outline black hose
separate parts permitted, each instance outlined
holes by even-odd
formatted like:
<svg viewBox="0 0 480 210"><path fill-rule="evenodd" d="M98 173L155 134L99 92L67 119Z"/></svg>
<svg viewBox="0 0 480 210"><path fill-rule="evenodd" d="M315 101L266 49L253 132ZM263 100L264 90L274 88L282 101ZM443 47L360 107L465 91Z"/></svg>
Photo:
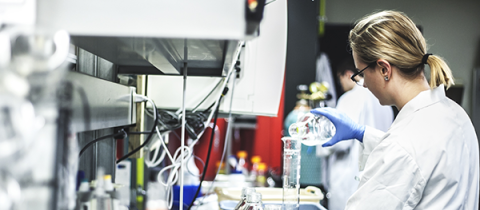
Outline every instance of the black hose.
<svg viewBox="0 0 480 210"><path fill-rule="evenodd" d="M211 135L210 140L209 146L206 159L205 164L199 186L191 203L188 208L188 210L192 209L191 208L194 204L194 202L198 195L201 189L202 184L205 178L206 173L208 166L209 161L214 137L216 124L218 116L219 109L221 100L223 98L224 94L222 94L220 98L219 102L216 108L215 113L214 121Z"/></svg>
<svg viewBox="0 0 480 210"><path fill-rule="evenodd" d="M130 156L137 152L142 148L147 145L152 138L153 134L155 133L155 129L158 123L158 115L155 115L154 122L154 124L148 136L146 141L141 145L130 152L116 161L117 164L126 159ZM153 108L155 108L156 109L155 105Z"/></svg>
<svg viewBox="0 0 480 210"><path fill-rule="evenodd" d="M123 139L126 135L126 132L122 129L117 133L101 137L94 140L93 140L85 145L81 150L79 154L80 157L86 150L87 149L95 143L104 139L111 138L116 138L123 137Z"/></svg>

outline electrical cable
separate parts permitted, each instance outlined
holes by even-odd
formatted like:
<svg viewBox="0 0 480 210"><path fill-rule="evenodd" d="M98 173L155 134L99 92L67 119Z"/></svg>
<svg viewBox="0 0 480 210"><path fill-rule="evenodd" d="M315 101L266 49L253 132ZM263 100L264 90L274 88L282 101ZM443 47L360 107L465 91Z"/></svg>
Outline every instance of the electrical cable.
<svg viewBox="0 0 480 210"><path fill-rule="evenodd" d="M87 149L95 143L102 140L109 138L124 137L127 135L125 131L122 129L117 133L109 135L108 135L95 139L88 143L80 150L79 157L83 154L86 150Z"/></svg>
<svg viewBox="0 0 480 210"><path fill-rule="evenodd" d="M127 132L128 135L135 135L148 134L151 132L149 131L145 131L143 132Z"/></svg>
<svg viewBox="0 0 480 210"><path fill-rule="evenodd" d="M150 168L155 167L160 164L163 160L166 154L167 150L163 149L161 154L159 158L157 160L157 158L161 145L155 147L153 157L150 156L151 151L152 153L150 146L146 147L145 147L147 151L145 160L145 164ZM163 139L161 135L158 136L159 140L159 141L163 141ZM154 143L151 145L155 146ZM158 130L158 127L155 129Z"/></svg>
<svg viewBox="0 0 480 210"><path fill-rule="evenodd" d="M187 148L187 146L181 147L177 149L173 158L170 157L170 153L167 152L172 163L170 166L167 166L162 169L157 176L158 182L166 187L167 191L167 195L168 205L169 209L171 209L173 204L173 194L172 196L173 188L173 183L176 183L178 180L178 170L182 165L178 156L177 156L182 149L187 151L187 155L183 155L183 158L188 159L191 155L190 151L193 151L193 147L198 140L198 139L193 141ZM170 169L170 173L166 179L166 183L162 181L163 174ZM228 89L224 83L224 90L217 100L218 103L221 97L227 93ZM212 110L209 117L210 119L206 122L210 122L211 117L213 117L214 113ZM174 133L180 141L182 139L174 132ZM216 130L216 126L211 128L215 131ZM158 129L157 127L157 135L160 135ZM162 140L162 146L166 147ZM204 133L205 128L200 135ZM216 108L220 108L217 105Z"/></svg>
<svg viewBox="0 0 480 210"><path fill-rule="evenodd" d="M150 131L146 131L142 132L127 132L128 135L138 135L145 134L149 134L152 132ZM163 132L170 131L170 129L166 129L158 131L162 133Z"/></svg>
<svg viewBox="0 0 480 210"><path fill-rule="evenodd" d="M208 97L215 91L222 81L223 80L219 80L217 84L215 86L205 97L200 103L199 101L199 104L193 108L192 112L195 113L201 104L203 104L203 102L205 102Z"/></svg>
<svg viewBox="0 0 480 210"><path fill-rule="evenodd" d="M150 99L146 100L151 103L155 113L154 114L155 118L154 120L154 124L146 140L143 144L133 150L116 161L117 164L126 159L137 152L146 145L148 144L152 137L155 131L155 129L158 123L158 117L156 113L156 106L152 100Z"/></svg>
<svg viewBox="0 0 480 210"><path fill-rule="evenodd" d="M265 6L271 3L276 1L277 0L272 0L270 1L265 3Z"/></svg>
<svg viewBox="0 0 480 210"><path fill-rule="evenodd" d="M222 87L222 90L225 90L229 81L230 77L234 71L236 66L232 65L229 70L226 77L228 79L224 80ZM243 46L245 42L243 41L241 41L237 44L237 48L238 48L234 53L234 54L233 58L238 59L239 59L240 51L240 47L238 47L239 46ZM204 124L205 125L204 128L207 128L208 123L210 123L213 116L214 112L210 112L210 113L207 119ZM206 129L204 129L197 137L194 141L190 146L190 147L194 148L193 147L198 141L201 137ZM220 96L219 96L216 101L214 106L219 106L219 104ZM222 94L224 93L220 93L220 95Z"/></svg>
<svg viewBox="0 0 480 210"><path fill-rule="evenodd" d="M194 138L192 143L188 146L182 146L176 150L174 157L172 159L172 165L164 167L158 174L157 177L158 182L166 187L167 193L168 206L170 210L173 203L173 183L177 182L179 178L178 172L179 173L178 169L182 166L185 159L189 159L193 152L193 147L199 140L205 131L208 125L211 121L215 114L214 122L214 126L212 129L212 139L215 133L216 122L218 118L219 106L221 99L225 96L228 91L227 85L230 78L234 70L233 64L231 68L227 74L226 78L223 82L222 88L223 90L219 95L215 102L209 110L213 108L214 111L210 111L207 120L203 123L204 125L202 131ZM201 189L201 184L203 181L206 173L202 173L202 179L196 193L195 197L199 196L198 195L199 189ZM170 169L170 172L164 183L162 178L164 173ZM207 161L205 162L204 171L208 168L208 164L210 152L208 154ZM238 48L234 54L235 54L234 58L238 59L240 48ZM243 46L244 41L238 42L238 46ZM184 111L181 117L184 118L186 115ZM212 140L211 139L210 148L211 149L212 144ZM179 158L179 152L183 153ZM158 129L157 130L157 135L160 135ZM180 184L182 187L183 183L183 179ZM183 105L181 110L185 110ZM159 122L163 125L163 120ZM163 141L161 141L163 146L165 146ZM183 154L185 150L187 154ZM169 156L170 154L168 151L167 153ZM176 111L180 113L180 110ZM204 114L207 111L203 111ZM184 122L186 120L181 120ZM183 174L183 167L182 172Z"/></svg>
<svg viewBox="0 0 480 210"><path fill-rule="evenodd" d="M216 103L212 103L208 108L203 111L204 112L208 112L215 104Z"/></svg>
<svg viewBox="0 0 480 210"><path fill-rule="evenodd" d="M205 164L200 182L200 183L194 196L190 205L189 206L188 210L190 210L194 203L194 202L198 195L201 189L202 184L205 178L206 172L207 171L212 148L214 135L215 133L215 129L212 129L209 146L206 159ZM215 115L213 128L217 127L216 126L217 121L218 117L219 107L218 105L215 110ZM224 97L224 96L223 92L222 94L219 101ZM225 89L224 92L226 92ZM228 92L228 87L227 90Z"/></svg>
<svg viewBox="0 0 480 210"><path fill-rule="evenodd" d="M178 169L182 166L181 161L182 157L184 159L191 155L191 151L189 147L181 147L176 150L176 151L173 157L174 161L172 161L172 165L164 167L159 173L157 177L158 182L166 187L167 191L168 208L171 209L173 204L173 194L172 196L173 188L173 183L177 182L179 177L178 173ZM167 183L163 182L161 178L163 173L164 173L170 169L172 170L167 178ZM185 154L181 157L178 156L182 154L181 150L186 150L186 154Z"/></svg>
<svg viewBox="0 0 480 210"><path fill-rule="evenodd" d="M203 168L205 166L205 162L203 162L203 160L197 156L195 155L193 155L189 158L191 159L192 157L199 161L200 161L200 162L202 165ZM189 167L188 166L187 164L187 168L186 166L188 172L190 175L199 177L203 175L203 171L202 173L197 175L198 174L193 174L193 172L191 172Z"/></svg>
<svg viewBox="0 0 480 210"><path fill-rule="evenodd" d="M161 138L161 135L157 127L156 129L157 135L158 135L161 140L161 142L160 140L162 146L164 147L164 151L167 151L167 154L172 164L174 163L174 157L173 159L171 155L169 151L168 153L168 148L163 140L163 138Z"/></svg>
<svg viewBox="0 0 480 210"><path fill-rule="evenodd" d="M233 81L231 95L230 101L229 112L228 118L229 120L225 137L225 142L224 147L220 161L222 163L224 160L230 138L229 139L231 127L233 123L232 115L232 111L233 97L235 88L236 76L234 76ZM218 167L217 171L210 187L206 193L207 194L208 194L212 191L215 181L215 177L217 177L220 171L221 167ZM235 70L237 70L237 74L238 74L240 69L239 68ZM205 198L204 196L201 202L203 203L203 202Z"/></svg>

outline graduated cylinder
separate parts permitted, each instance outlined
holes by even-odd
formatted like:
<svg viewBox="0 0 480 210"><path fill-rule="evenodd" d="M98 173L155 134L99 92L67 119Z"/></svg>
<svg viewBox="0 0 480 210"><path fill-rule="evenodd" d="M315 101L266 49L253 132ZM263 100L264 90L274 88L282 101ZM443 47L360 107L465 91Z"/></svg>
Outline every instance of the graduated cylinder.
<svg viewBox="0 0 480 210"><path fill-rule="evenodd" d="M301 142L299 139L291 137L283 137L282 139L284 143L284 159L283 182L283 204L286 210L299 209L300 187L300 182L299 184L300 176L300 170L301 148Z"/></svg>

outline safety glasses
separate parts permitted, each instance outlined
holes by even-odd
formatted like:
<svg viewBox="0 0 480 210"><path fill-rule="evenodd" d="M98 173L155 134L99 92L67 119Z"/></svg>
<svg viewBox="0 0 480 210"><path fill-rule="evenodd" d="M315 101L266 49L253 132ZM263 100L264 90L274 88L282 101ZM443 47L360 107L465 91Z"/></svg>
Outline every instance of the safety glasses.
<svg viewBox="0 0 480 210"><path fill-rule="evenodd" d="M363 71L364 71L368 68L374 66L372 65L376 64L376 60L375 62L373 62L367 65L364 69L360 70L356 69L358 71L351 76L351 80L357 84L357 85L362 86L364 85L359 81L363 81L359 79L357 81L356 76L359 75L363 77Z"/></svg>

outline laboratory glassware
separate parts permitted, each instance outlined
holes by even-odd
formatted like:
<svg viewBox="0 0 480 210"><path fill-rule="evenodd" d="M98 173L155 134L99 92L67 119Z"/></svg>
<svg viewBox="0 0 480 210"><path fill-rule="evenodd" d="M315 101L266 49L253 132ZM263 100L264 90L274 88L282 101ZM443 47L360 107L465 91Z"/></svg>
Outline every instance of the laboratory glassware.
<svg viewBox="0 0 480 210"><path fill-rule="evenodd" d="M244 187L242 190L241 198L239 202L234 209L235 210L243 210L246 204L247 200L247 195L248 195L255 192L255 188L249 187Z"/></svg>
<svg viewBox="0 0 480 210"><path fill-rule="evenodd" d="M299 205L300 183L299 184L300 177L300 170L301 148L301 142L298 138L292 137L283 137L282 139L284 143L284 155L283 186L283 204L287 210L299 209Z"/></svg>
<svg viewBox="0 0 480 210"><path fill-rule="evenodd" d="M264 210L282 210L282 206L280 205L268 204L267 206L266 204Z"/></svg>
<svg viewBox="0 0 480 210"><path fill-rule="evenodd" d="M247 210L263 210L262 196L261 194L256 192L253 192L247 195L247 202L244 208L242 209Z"/></svg>
<svg viewBox="0 0 480 210"><path fill-rule="evenodd" d="M302 143L308 146L320 145L327 142L334 136L336 132L336 128L330 120L324 116L320 115L315 115L311 113L307 113L298 119L297 122L292 124L289 128L289 132L290 136L295 137L301 139Z"/></svg>

